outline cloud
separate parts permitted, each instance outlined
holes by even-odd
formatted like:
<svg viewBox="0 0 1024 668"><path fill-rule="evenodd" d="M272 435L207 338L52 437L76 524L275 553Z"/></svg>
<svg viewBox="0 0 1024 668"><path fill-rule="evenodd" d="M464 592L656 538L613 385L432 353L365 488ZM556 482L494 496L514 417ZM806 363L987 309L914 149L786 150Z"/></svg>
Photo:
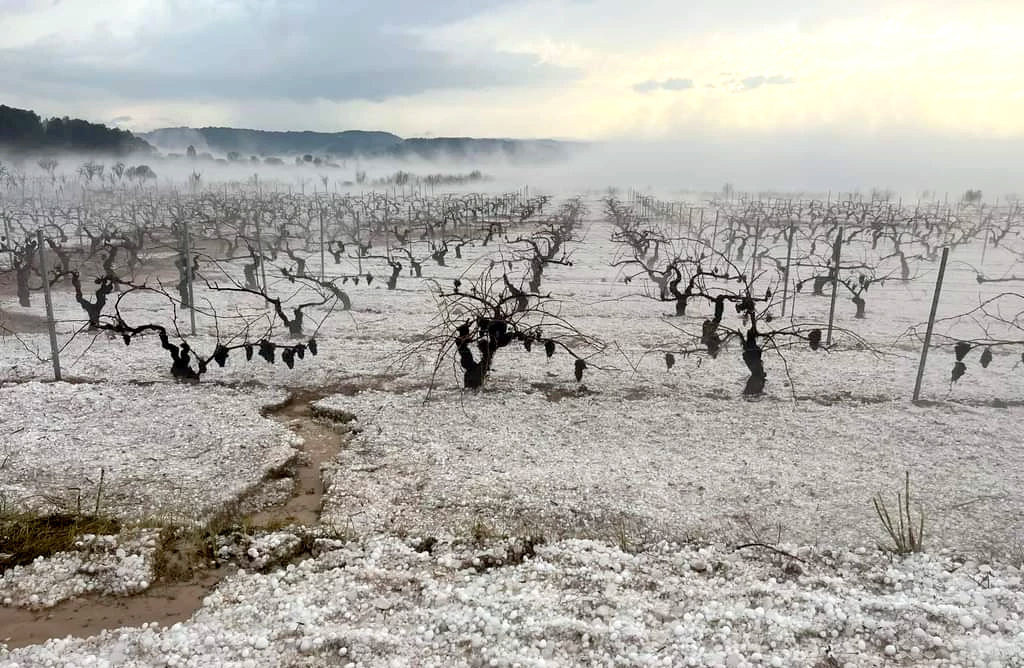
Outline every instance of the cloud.
<svg viewBox="0 0 1024 668"><path fill-rule="evenodd" d="M460 38L496 40L500 42L550 40L569 42L622 55L640 54L656 49L670 49L689 41L711 35L747 38L778 29L794 32L800 28L814 29L874 12L891 11L892 6L900 4L920 4L922 0L774 0L718 0L714 2L680 2L676 0L643 0L628 2L621 0L522 0L518 3L501 5L490 11L478 13L459 22ZM966 5L970 3L999 3L1007 0L942 0L951 5ZM732 66L721 66L717 69L733 69Z"/></svg>
<svg viewBox="0 0 1024 668"><path fill-rule="evenodd" d="M654 80L648 80L634 84L633 88L637 93L646 94L658 90L664 90L677 92L691 89L695 87L694 79L684 78L671 78L660 81Z"/></svg>
<svg viewBox="0 0 1024 668"><path fill-rule="evenodd" d="M741 78L730 72L723 72L719 75L725 78L725 88L735 92L741 92L753 90L766 86L779 85L790 85L796 83L796 79L791 76L758 74L746 76ZM690 78L670 78L663 80L649 79L632 85L633 90L641 94L648 94L660 90L679 92L697 88L694 80ZM710 83L704 86L707 90L716 88L715 84Z"/></svg>
<svg viewBox="0 0 1024 668"><path fill-rule="evenodd" d="M690 79L673 78L663 81L661 85L663 89L673 91L680 91L694 88L694 81Z"/></svg>
<svg viewBox="0 0 1024 668"><path fill-rule="evenodd" d="M279 99L306 101L317 99L336 101L359 100L378 101L415 95L434 90L482 89L572 78L571 70L534 65L529 58L521 56L499 57L480 63L457 62L443 54L420 54L414 58L410 50L404 63L397 53L394 61L383 60L360 68L331 67L328 63L306 66L284 59L265 68L241 69L233 66L189 69L151 68L139 61L122 64L101 65L80 62L57 55L25 57L0 51L0 71L0 81L8 91L22 83L24 89L77 90L109 94L136 100L176 99L249 101Z"/></svg>
<svg viewBox="0 0 1024 668"><path fill-rule="evenodd" d="M329 0L69 0L0 0L0 87L4 102L45 114L98 119L132 116L127 126L138 130L171 125L227 125L273 129L384 129L408 137L416 134L536 137L666 139L712 134L830 132L845 136L897 135L918 128L953 137L1024 138L1024 45L1016 29L1024 19L1024 3L993 0L923 0L723 0L713 3L683 3L673 0L457 0L441 3L395 0L360 3Z"/></svg>
<svg viewBox="0 0 1024 668"><path fill-rule="evenodd" d="M734 79L729 82L734 85L736 90L743 91L753 90L768 85L790 85L796 83L795 79L791 77L782 75L770 75L759 74L748 76L738 80Z"/></svg>
<svg viewBox="0 0 1024 668"><path fill-rule="evenodd" d="M299 0L289 3L270 3L259 0L239 0L207 12L194 0L146 0L152 12L113 17L101 7L94 16L54 10L52 24L38 20L49 12L41 9L24 19L17 43L0 39L0 88L9 93L74 90L135 100L187 99L200 100L383 100L438 90L485 89L529 83L569 82L577 75L569 68L540 63L534 55L506 53L494 49L472 53L446 51L430 47L406 28L438 25L502 5L509 0L457 1L429 8L413 0L385 0L357 8L327 0ZM81 10L86 0L64 0ZM73 25L84 20L88 26Z"/></svg>

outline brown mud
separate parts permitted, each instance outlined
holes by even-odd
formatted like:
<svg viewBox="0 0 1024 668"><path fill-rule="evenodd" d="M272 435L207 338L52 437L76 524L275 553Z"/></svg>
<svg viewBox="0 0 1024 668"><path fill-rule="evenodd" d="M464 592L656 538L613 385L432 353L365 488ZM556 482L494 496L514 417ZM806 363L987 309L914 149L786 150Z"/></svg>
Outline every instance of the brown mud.
<svg viewBox="0 0 1024 668"><path fill-rule="evenodd" d="M52 638L89 637L101 631L150 623L166 626L189 619L202 605L203 600L226 577L235 571L234 567L212 568L207 555L187 553L199 549L201 545L175 540L168 543L165 559L174 562L177 577L159 580L145 592L130 597L88 596L72 599L43 610L0 607L0 641L11 649L44 642ZM283 403L265 408L262 413L265 417L280 421L304 439L300 452L283 473L295 480L291 494L285 501L243 516L240 523L254 531L292 525L311 527L318 525L324 492L320 466L330 461L343 446L346 436L336 425L352 420L353 416L342 414L329 414L315 409L312 403L331 392L296 391ZM283 472L276 472L272 478L280 480Z"/></svg>

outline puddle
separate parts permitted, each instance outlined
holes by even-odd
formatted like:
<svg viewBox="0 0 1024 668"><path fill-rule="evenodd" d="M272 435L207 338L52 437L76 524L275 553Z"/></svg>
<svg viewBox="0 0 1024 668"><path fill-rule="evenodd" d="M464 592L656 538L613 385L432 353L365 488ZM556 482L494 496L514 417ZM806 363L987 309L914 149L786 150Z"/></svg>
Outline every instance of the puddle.
<svg viewBox="0 0 1024 668"><path fill-rule="evenodd" d="M19 608L0 608L0 639L11 649L44 642L52 638L63 638L67 636L86 637L94 635L103 630L154 622L166 626L187 620L202 605L202 601L231 570L224 569L206 571L192 581L155 585L144 593L129 597L82 597L61 603L50 609L34 612Z"/></svg>
<svg viewBox="0 0 1024 668"><path fill-rule="evenodd" d="M247 516L249 524L255 528L272 528L287 524L295 524L310 527L318 525L323 502L324 489L320 466L329 461L338 453L347 432L341 425L352 420L354 416L344 414L332 415L314 410L313 403L326 395L318 392L295 392L283 404L266 409L262 414L279 421L304 439L294 472L295 487L290 497L283 503Z"/></svg>
<svg viewBox="0 0 1024 668"><path fill-rule="evenodd" d="M202 606L202 600L226 577L236 570L232 567L190 569L187 564L208 563L208 557L200 554L183 554L179 552L167 556L180 562L191 575L178 581L157 583L145 592L130 597L86 596L66 601L48 609L36 611L19 608L0 607L0 640L12 649L68 636L87 637L104 630L153 622L165 627L188 619ZM334 457L348 438L344 423L353 419L352 415L317 413L311 404L331 392L296 391L282 404L265 408L262 413L265 417L279 421L305 439L300 453L290 467L271 476L269 482L286 476L295 480L291 495L282 502L245 516L244 521L251 529L276 528L291 524L311 527L318 526L324 491L320 467ZM172 541L179 549L188 544L183 541Z"/></svg>

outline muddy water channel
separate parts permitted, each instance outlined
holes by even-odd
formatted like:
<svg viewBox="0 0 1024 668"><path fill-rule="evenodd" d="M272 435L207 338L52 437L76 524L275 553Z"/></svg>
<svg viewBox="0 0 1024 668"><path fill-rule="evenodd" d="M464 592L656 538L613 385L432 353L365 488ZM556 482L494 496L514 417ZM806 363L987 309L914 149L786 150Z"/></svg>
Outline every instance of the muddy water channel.
<svg viewBox="0 0 1024 668"><path fill-rule="evenodd" d="M143 593L128 597L96 596L78 597L40 611L0 607L0 640L12 649L68 636L87 637L104 630L153 623L164 626L187 620L202 604L203 599L226 577L236 570L234 566L214 567L204 543L188 540L166 541L163 557L177 576L159 580ZM237 518L234 524L245 526L250 533L290 525L312 528L318 525L324 490L320 466L332 460L351 435L343 424L352 417L317 413L312 404L328 393L295 392L284 403L263 409L263 416L281 422L304 439L299 453L283 470L274 472L272 479L278 482L284 478L293 479L291 494L284 500Z"/></svg>

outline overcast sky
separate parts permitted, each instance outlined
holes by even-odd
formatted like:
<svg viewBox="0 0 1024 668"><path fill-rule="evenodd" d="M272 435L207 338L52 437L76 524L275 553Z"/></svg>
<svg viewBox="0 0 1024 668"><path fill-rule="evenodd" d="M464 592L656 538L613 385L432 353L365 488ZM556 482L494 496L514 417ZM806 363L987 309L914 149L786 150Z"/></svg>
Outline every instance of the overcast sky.
<svg viewBox="0 0 1024 668"><path fill-rule="evenodd" d="M137 130L173 125L225 125L271 129L383 129L407 136L458 135L600 139L803 133L858 135L910 134L983 139L1024 137L1024 2L1017 0L715 0L709 3L674 0L463 0L432 2L417 0L210 0L0 0L0 103L35 109L44 115L77 115Z"/></svg>

